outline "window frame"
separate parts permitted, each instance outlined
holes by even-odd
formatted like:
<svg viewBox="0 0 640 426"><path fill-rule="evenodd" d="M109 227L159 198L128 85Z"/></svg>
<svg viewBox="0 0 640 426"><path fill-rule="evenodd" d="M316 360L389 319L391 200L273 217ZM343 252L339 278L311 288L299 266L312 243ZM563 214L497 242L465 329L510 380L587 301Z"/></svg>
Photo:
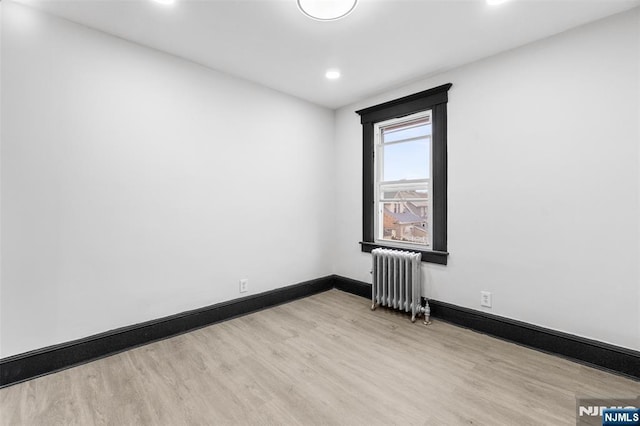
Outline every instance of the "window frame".
<svg viewBox="0 0 640 426"><path fill-rule="evenodd" d="M361 251L368 252L379 247L403 249L421 253L423 262L446 265L448 257L447 244L447 113L448 91L453 85L450 83L357 111L361 118L363 132L362 227ZM376 143L375 124L407 116L428 110L432 110L432 192L431 196L432 200L432 249L425 249L417 245L410 247L406 244L396 244L383 241L376 241L375 229L376 211L376 201L375 186L376 182L375 151Z"/></svg>
<svg viewBox="0 0 640 426"><path fill-rule="evenodd" d="M433 172L431 164L429 165L429 177L425 179L408 180L398 181L383 181L382 178L384 167L384 147L400 143L405 143L404 141L384 143L383 131L387 128L421 120L428 118L428 124L432 126L432 110L429 109L401 117L374 123L374 204L378 207L374 209L374 242L377 244L387 244L396 245L400 248L412 250L429 250L433 245L433 223L432 219L433 193L432 185L433 181L432 176ZM421 186L425 186L429 194L428 199L429 222L428 233L430 240L427 244L398 241L386 240L380 236L381 227L383 227L384 214L381 214L381 210L380 203L385 201L381 197L384 189L403 188L410 189ZM429 157L430 163L432 163L432 155L433 139L431 133L423 139L429 139Z"/></svg>

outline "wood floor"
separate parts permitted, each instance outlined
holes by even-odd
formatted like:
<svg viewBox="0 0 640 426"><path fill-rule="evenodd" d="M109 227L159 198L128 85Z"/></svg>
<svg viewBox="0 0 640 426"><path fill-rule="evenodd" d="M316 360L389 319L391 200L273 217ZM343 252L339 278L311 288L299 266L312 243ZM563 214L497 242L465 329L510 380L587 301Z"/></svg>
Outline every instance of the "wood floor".
<svg viewBox="0 0 640 426"><path fill-rule="evenodd" d="M497 425L575 425L575 397L634 397L640 394L640 383L435 320L432 325L412 324L405 315L382 309L372 312L368 300L333 289L317 295L212 326L0 390L0 421L2 425L53 425L57 424L96 425L280 424L365 425L416 424L439 425L476 424Z"/></svg>

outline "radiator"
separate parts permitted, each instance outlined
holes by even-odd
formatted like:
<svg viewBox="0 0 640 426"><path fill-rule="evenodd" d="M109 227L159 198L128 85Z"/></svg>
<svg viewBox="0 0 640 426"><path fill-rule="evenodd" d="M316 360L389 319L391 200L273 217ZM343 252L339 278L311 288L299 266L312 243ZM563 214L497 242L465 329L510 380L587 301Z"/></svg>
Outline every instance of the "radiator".
<svg viewBox="0 0 640 426"><path fill-rule="evenodd" d="M421 254L412 252L379 248L371 251L373 260L372 303L371 309L375 310L377 306L383 306L411 313L411 321L415 322L417 316L424 313L424 323L429 325L430 309L428 303L423 307L421 303Z"/></svg>

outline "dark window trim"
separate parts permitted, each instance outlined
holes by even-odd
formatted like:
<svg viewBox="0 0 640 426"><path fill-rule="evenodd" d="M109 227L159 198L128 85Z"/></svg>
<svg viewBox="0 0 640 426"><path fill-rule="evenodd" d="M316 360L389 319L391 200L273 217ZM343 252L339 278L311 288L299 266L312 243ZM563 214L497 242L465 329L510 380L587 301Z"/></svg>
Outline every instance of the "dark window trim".
<svg viewBox="0 0 640 426"><path fill-rule="evenodd" d="M447 265L447 113L448 91L453 85L450 83L401 98L356 111L361 117L361 123L363 127L363 178L362 182L363 200L363 240L360 244L362 252L368 252L377 247L393 247L374 242L374 210L375 206L374 191L375 178L374 173L374 123L401 117L429 109L433 110L433 226L434 230L433 241L433 250L424 251L412 250L422 252L422 261Z"/></svg>
<svg viewBox="0 0 640 426"><path fill-rule="evenodd" d="M418 250L398 247L398 249L403 250L411 250L412 252L421 253L421 260L424 262L446 265L447 261L448 252L436 251L435 250L425 251ZM370 253L373 249L378 248L396 248L393 246L376 243L364 242L360 242L362 252Z"/></svg>

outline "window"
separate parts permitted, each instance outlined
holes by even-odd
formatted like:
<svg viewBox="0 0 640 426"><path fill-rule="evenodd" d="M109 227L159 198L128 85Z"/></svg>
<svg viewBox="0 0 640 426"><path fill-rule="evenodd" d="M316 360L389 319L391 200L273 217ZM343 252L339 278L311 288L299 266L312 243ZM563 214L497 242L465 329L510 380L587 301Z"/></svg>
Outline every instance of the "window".
<svg viewBox="0 0 640 426"><path fill-rule="evenodd" d="M379 242L407 243L421 249L431 249L432 241L431 167L431 110L374 124L374 174L375 178L374 189L375 204L374 241Z"/></svg>
<svg viewBox="0 0 640 426"><path fill-rule="evenodd" d="M358 111L363 127L363 233L362 250L368 252L377 247L394 247L421 252L423 261L442 264L447 264L447 191L446 106L451 83L402 98Z"/></svg>

